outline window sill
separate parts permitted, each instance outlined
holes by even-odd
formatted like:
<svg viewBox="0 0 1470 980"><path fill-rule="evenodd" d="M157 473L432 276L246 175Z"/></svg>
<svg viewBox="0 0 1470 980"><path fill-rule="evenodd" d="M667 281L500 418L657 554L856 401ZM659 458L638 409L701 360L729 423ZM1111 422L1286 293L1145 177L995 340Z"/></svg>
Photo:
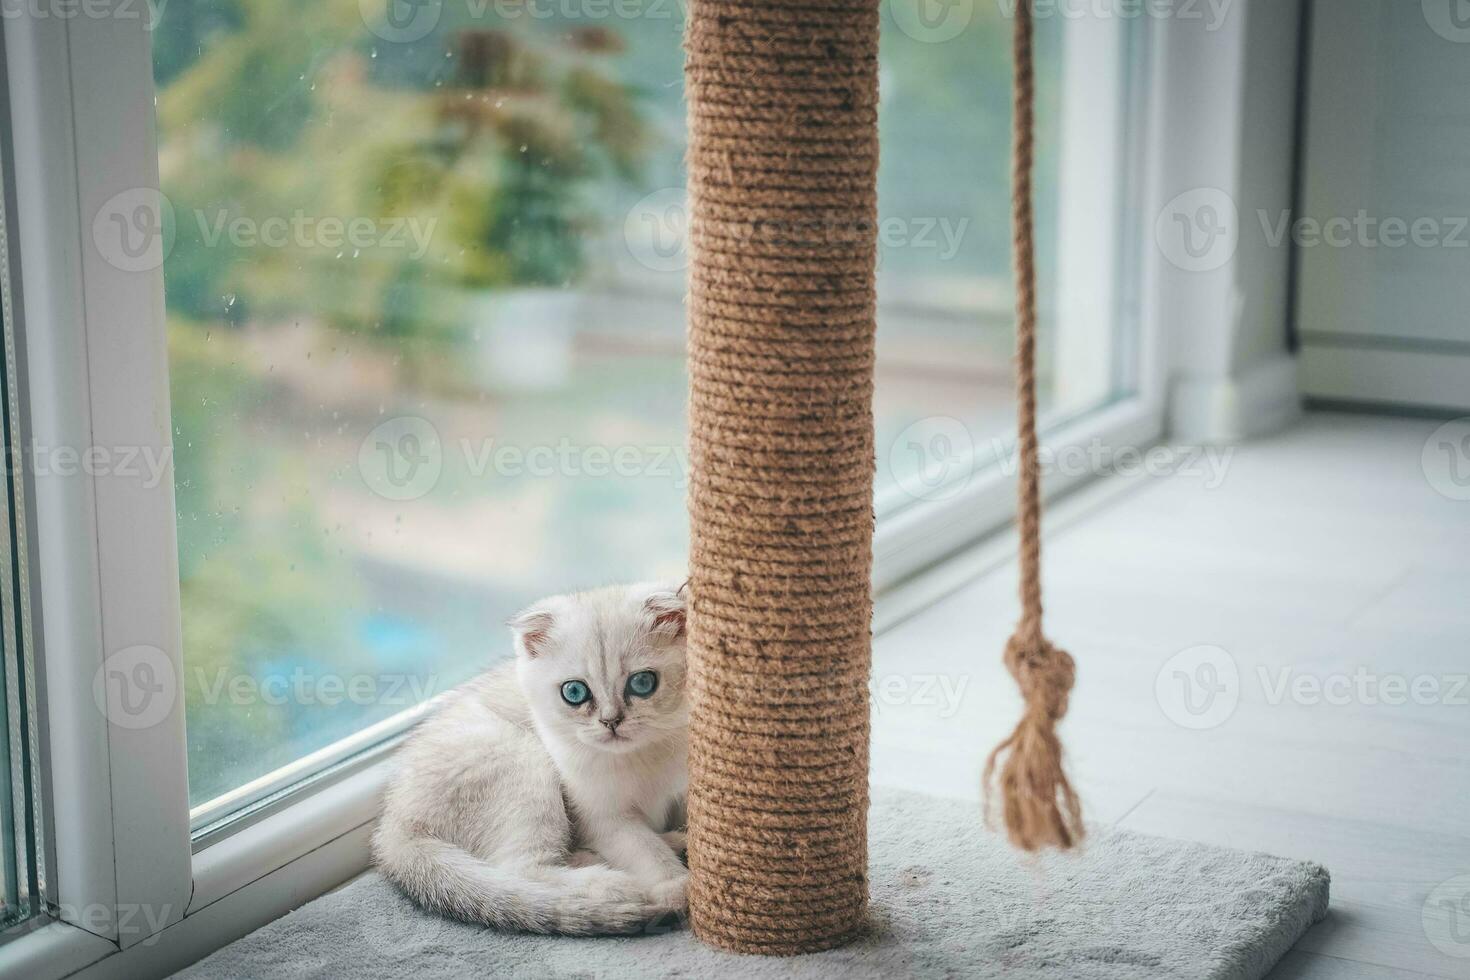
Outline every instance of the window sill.
<svg viewBox="0 0 1470 980"><path fill-rule="evenodd" d="M1015 507L1015 459L998 460L976 470L958 493L923 505L894 509L880 519L874 539L874 593L882 596L909 579L969 549L1009 527ZM1073 447L1146 448L1159 440L1161 426L1155 400L1143 395L1131 395L1080 416L1044 434L1044 446L1055 455ZM1045 499L1053 499L1105 474L1101 470L1056 468L1043 474L1042 489Z"/></svg>
<svg viewBox="0 0 1470 980"><path fill-rule="evenodd" d="M301 794L286 807L241 828L195 853L193 861L193 890L186 917L297 860L316 849L374 823L393 760L386 751L370 763L330 784ZM369 864L369 855L364 848L360 858L360 870Z"/></svg>
<svg viewBox="0 0 1470 980"><path fill-rule="evenodd" d="M26 977L30 980L58 980L116 953L118 948L111 942L81 928L62 922L52 922L0 946L0 976Z"/></svg>
<svg viewBox="0 0 1470 980"><path fill-rule="evenodd" d="M370 863L369 840L390 760L384 757L211 846L194 856L194 891L185 917L122 951L116 944L68 923L54 922L0 946L0 976L44 980L101 980L114 977L167 976L360 874Z"/></svg>

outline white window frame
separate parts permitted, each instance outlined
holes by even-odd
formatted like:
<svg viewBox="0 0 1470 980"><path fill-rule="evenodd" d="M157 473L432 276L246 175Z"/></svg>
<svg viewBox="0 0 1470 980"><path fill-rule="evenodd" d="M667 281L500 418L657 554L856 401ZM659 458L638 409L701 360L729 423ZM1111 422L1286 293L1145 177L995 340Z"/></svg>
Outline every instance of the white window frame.
<svg viewBox="0 0 1470 980"><path fill-rule="evenodd" d="M52 787L47 803L55 844L61 921L0 947L0 973L33 977L136 975L171 971L345 880L367 866L367 840L387 771L379 751L217 835L192 842L182 697L160 724L134 729L109 721L97 707L93 688L108 655L140 644L155 648L176 677L183 677L172 465L159 486L112 475L38 479L32 495L36 512L40 604L37 619L45 639ZM4 24L20 212L14 219L21 247L33 438L39 446L143 447L165 458L171 429L162 270L124 272L104 261L91 241L92 215L121 190L159 187L148 17L81 15L72 18L21 16ZM1117 180L1131 164L1138 172L1137 204L1089 214L1071 209L1063 238L1061 310L1076 313L1080 327L1098 329L1098 317L1128 319L1136 356L1130 393L1099 410L1046 432L1047 445L1148 446L1161 435L1164 386L1156 301L1157 249L1141 247L1158 209L1156 159L1136 161L1124 139L1122 59L1131 22L1116 17L1068 23L1065 87L1096 96L1101 78L1113 79L1112 112L1068 115L1062 172ZM1010 522L1015 482L992 468L947 500L898 509L880 524L875 545L875 587L881 593ZM1133 137L1152 149L1168 86L1153 84L1139 114ZM1079 357L1062 362L1063 385L1096 383L1086 346ZM1136 252L1137 265L1097 267L1097 249ZM1055 495L1086 477L1076 473L1050 475L1043 488ZM93 0L87 11L144 9L129 0ZM1147 33L1151 64L1170 27L1158 22ZM1119 227L1138 239L1132 249L1120 249Z"/></svg>
<svg viewBox="0 0 1470 980"><path fill-rule="evenodd" d="M5 23L14 134L15 172L33 438L36 445L64 447L137 447L166 457L169 422L161 276L114 269L91 245L89 216L125 188L157 186L157 156L153 148L150 49L145 24L135 19L21 17ZM45 641L52 795L48 808L58 846L57 889L64 919L125 948L146 936L98 909L152 909L163 925L183 917L191 891L187 801L182 703L159 724L135 729L109 723L94 701L93 687L107 655L142 643L158 649L179 677L178 588L164 577L177 574L171 473L155 488L121 475L34 477L41 606L38 618Z"/></svg>

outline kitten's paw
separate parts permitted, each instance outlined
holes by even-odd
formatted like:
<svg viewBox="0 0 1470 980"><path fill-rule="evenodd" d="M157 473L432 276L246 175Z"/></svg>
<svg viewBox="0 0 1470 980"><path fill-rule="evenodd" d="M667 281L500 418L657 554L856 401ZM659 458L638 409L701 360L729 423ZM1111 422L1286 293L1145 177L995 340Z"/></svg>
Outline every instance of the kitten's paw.
<svg viewBox="0 0 1470 980"><path fill-rule="evenodd" d="M663 908L682 913L687 912L687 886L688 878L687 874L654 885L651 890L651 894L656 904Z"/></svg>
<svg viewBox="0 0 1470 980"><path fill-rule="evenodd" d="M661 834L660 836L676 854L682 855L687 850L687 833L682 830L671 830Z"/></svg>

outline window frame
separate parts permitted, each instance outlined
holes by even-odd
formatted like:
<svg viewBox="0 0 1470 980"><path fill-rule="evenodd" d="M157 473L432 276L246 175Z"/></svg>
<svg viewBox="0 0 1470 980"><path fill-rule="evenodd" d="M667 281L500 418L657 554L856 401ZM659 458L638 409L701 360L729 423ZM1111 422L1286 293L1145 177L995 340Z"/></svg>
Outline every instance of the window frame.
<svg viewBox="0 0 1470 980"><path fill-rule="evenodd" d="M178 595L177 569L171 466L156 488L119 473L32 475L39 551L40 626L45 639L52 793L50 805L58 854L58 917L125 949L152 934L132 921L146 909L160 928L183 917L192 889L188 828L183 705L177 702L159 724L134 728L108 720L92 693L107 656L140 644L159 650L163 665L181 677ZM15 174L25 311L32 438L36 446L101 447L154 452L167 461L168 400L161 272L128 273L109 265L90 243L90 220L111 196L129 188L158 187L158 163L153 141L150 44L145 21L117 16L27 17L7 23L12 111L17 140Z"/></svg>
<svg viewBox="0 0 1470 980"><path fill-rule="evenodd" d="M183 696L159 724L134 729L105 718L93 695L107 655L143 643L157 650L176 678L183 676L172 461L156 488L124 476L49 477L33 486L38 580L37 632L45 637L50 791L60 901L55 924L0 948L0 971L15 965L40 980L92 965L91 976L154 962L172 970L366 868L367 838L385 779L390 737L317 781L198 841L191 838ZM23 257L31 436L38 445L129 447L166 454L171 429L162 269L128 273L107 264L91 242L92 216L120 190L159 187L148 18L121 16L132 0L99 0L87 8L109 16L20 17L6 22L5 41L16 146L17 230ZM1091 119L1092 161L1103 133L1117 177L1136 167L1130 201L1081 223L1066 239L1076 251L1113 241L1105 315L1132 329L1130 391L1107 405L1045 432L1047 446L1148 446L1162 431L1164 380L1158 328L1158 251L1141 245L1150 228L1138 216L1157 213L1157 134L1164 87L1132 84L1129 103L1119 76L1116 118ZM905 506L883 516L876 536L874 587L879 596L1010 523L1015 482L992 466L947 500ZM1064 85L1098 86L1098 64L1121 65L1125 46L1145 35L1150 64L1170 28L1114 18L1069 22ZM1043 481L1047 495L1060 494L1093 474L1056 474ZM1123 112L1136 112L1137 124L1124 140Z"/></svg>

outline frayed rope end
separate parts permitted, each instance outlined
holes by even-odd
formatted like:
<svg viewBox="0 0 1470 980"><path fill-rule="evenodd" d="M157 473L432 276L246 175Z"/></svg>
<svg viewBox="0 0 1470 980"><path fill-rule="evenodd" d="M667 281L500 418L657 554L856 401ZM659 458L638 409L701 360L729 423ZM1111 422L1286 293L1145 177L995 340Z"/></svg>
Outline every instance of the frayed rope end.
<svg viewBox="0 0 1470 980"><path fill-rule="evenodd" d="M1000 809L1009 839L1015 847L1030 853L1050 846L1065 851L1078 845L1085 835L1080 801L1065 775L1061 744L1054 728L1065 712L1076 669L1071 657L1042 638L1037 631L1023 628L1008 642L1005 660L1026 701L1025 713L1012 734L992 752L985 767L983 781L987 818L994 812L995 794L999 791Z"/></svg>

